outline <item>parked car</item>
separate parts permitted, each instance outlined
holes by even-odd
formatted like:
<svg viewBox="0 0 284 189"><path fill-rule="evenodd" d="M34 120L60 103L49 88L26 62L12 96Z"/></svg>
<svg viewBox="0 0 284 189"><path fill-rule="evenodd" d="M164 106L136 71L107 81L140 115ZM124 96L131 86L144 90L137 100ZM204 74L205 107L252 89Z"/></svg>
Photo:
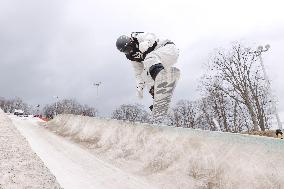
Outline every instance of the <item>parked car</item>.
<svg viewBox="0 0 284 189"><path fill-rule="evenodd" d="M14 114L15 115L20 116L24 115L24 111L19 109L15 109Z"/></svg>

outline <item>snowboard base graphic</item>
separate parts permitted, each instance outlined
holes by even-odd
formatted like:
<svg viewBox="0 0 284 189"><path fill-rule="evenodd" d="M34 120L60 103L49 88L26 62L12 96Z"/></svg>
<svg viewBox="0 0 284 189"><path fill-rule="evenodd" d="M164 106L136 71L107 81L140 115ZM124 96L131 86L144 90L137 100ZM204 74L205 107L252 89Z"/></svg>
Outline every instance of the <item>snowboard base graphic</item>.
<svg viewBox="0 0 284 189"><path fill-rule="evenodd" d="M158 120L163 119L163 117L167 115L171 101L176 84L179 79L180 75L180 71L178 68L172 67L168 70L164 69L160 71L155 80L154 89L154 97L152 113L154 120Z"/></svg>

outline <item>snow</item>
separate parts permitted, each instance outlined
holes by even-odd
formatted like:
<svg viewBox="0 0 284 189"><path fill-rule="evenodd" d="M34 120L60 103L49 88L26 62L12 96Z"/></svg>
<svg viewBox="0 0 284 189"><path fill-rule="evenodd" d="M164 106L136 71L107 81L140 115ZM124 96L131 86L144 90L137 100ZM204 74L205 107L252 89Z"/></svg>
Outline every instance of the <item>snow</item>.
<svg viewBox="0 0 284 189"><path fill-rule="evenodd" d="M132 188L137 189L160 188L164 189L193 188L233 188L284 188L284 163L283 158L284 140L265 137L206 131L137 123L107 119L68 115L59 115L51 121L45 122L35 117L19 117L12 115L6 116L0 109L0 188L57 188L62 187L67 189L71 188L122 189Z"/></svg>
<svg viewBox="0 0 284 189"><path fill-rule="evenodd" d="M274 117L275 119L273 119L272 124L271 130L275 130L280 128L279 127L278 123L276 119L276 116ZM278 112L278 115L282 124L282 130L284 126L284 112Z"/></svg>
<svg viewBox="0 0 284 189"><path fill-rule="evenodd" d="M60 135L64 136L69 140L79 144L93 154L99 159L135 176L145 180L154 186L165 189L186 188L284 188L284 163L283 159L284 155L284 140L265 137L196 130L128 122L108 119L94 118L70 115L60 115L46 124L50 130Z"/></svg>
<svg viewBox="0 0 284 189"><path fill-rule="evenodd" d="M55 178L36 154L33 152L28 143L25 139L19 132L12 123L10 119L5 115L0 108L0 189L36 188L60 188L60 187Z"/></svg>
<svg viewBox="0 0 284 189"><path fill-rule="evenodd" d="M61 186L66 189L80 189L78 188L90 189L150 189L154 188L146 182L134 176L119 169L112 165L97 158L97 157L80 146L60 136L56 135L43 127L43 121L38 118L22 118L14 116L10 116L14 124L21 133L22 135L26 137L32 148L56 177Z"/></svg>

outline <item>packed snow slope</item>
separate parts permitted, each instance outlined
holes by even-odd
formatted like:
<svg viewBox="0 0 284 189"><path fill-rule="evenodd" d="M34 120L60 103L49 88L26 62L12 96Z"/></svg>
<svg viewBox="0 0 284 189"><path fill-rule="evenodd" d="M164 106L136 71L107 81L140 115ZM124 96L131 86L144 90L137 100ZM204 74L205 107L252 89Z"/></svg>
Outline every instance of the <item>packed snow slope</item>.
<svg viewBox="0 0 284 189"><path fill-rule="evenodd" d="M124 121L69 115L60 115L46 124L51 130L74 141L79 143L106 161L108 161L120 168L143 177L160 188L166 189L183 188L248 188L246 189L257 188L261 189L265 188L274 189L284 188L284 141L279 139L227 133L205 131L137 123L132 123Z"/></svg>
<svg viewBox="0 0 284 189"><path fill-rule="evenodd" d="M76 143L54 133L49 131L46 127L42 127L43 121L38 118L31 117L27 118L19 117L13 115L9 115L14 125L27 140L33 150L42 160L49 169L56 177L60 185L65 189L157 189L143 179L118 168L109 163L97 158L96 155ZM45 187L49 189L53 187Z"/></svg>
<svg viewBox="0 0 284 189"><path fill-rule="evenodd" d="M5 115L0 108L0 189L14 189L27 188L31 189L34 188L38 189L41 188L61 188L57 182L56 179L50 172L38 156L33 152L28 143L15 127L10 119Z"/></svg>

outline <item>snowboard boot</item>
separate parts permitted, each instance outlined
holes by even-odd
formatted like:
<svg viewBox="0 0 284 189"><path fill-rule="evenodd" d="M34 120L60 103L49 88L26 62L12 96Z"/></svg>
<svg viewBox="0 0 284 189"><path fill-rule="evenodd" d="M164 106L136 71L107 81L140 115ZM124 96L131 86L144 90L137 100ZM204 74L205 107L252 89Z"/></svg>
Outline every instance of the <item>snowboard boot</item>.
<svg viewBox="0 0 284 189"><path fill-rule="evenodd" d="M149 72L153 80L155 81L155 79L159 72L164 69L163 65L160 63L152 65L149 69Z"/></svg>
<svg viewBox="0 0 284 189"><path fill-rule="evenodd" d="M153 80L155 81L156 78L159 72L164 69L163 65L160 63L152 65L149 69L149 72ZM149 91L149 92L154 100L154 86L152 86ZM149 108L152 112L153 108L153 105L152 104Z"/></svg>

